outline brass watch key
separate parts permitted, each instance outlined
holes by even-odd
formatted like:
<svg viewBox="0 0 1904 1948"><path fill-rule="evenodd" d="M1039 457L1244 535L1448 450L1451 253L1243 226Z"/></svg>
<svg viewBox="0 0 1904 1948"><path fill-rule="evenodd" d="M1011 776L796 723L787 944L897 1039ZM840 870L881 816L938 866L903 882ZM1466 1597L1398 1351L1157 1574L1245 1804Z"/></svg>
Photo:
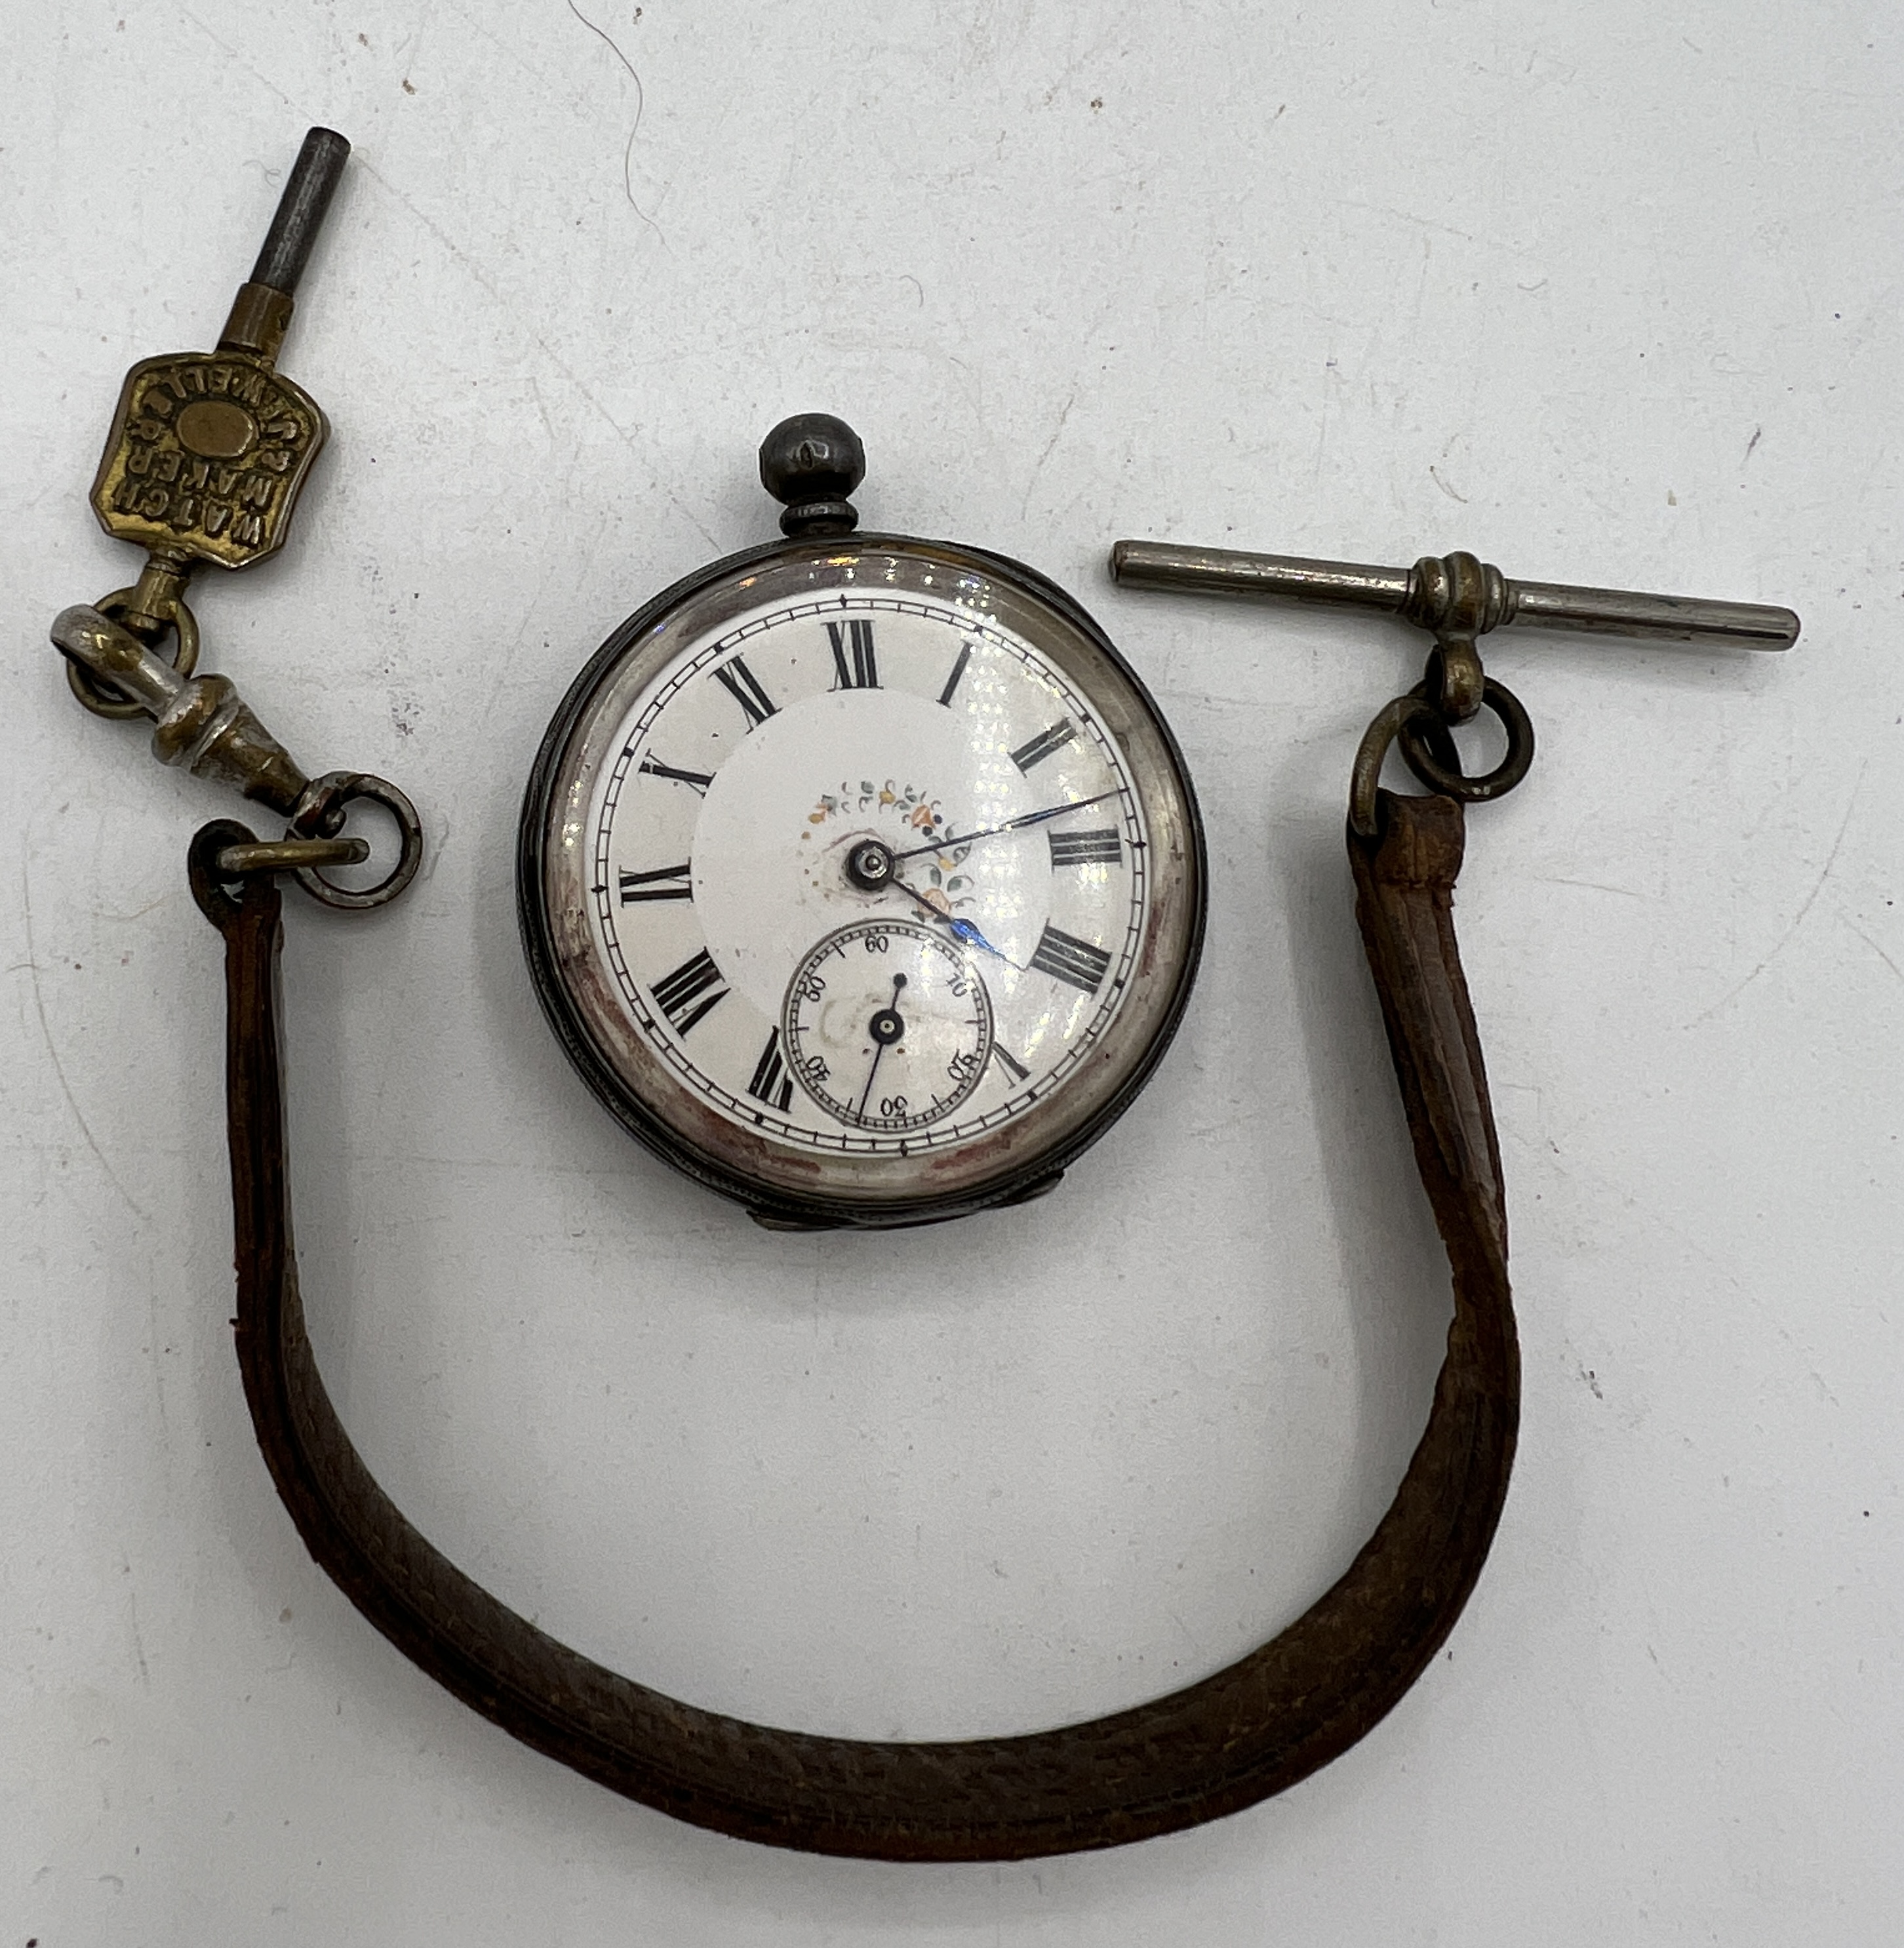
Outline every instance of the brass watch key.
<svg viewBox="0 0 1904 1948"><path fill-rule="evenodd" d="M199 561L242 569L281 547L300 489L329 431L324 414L306 392L275 370L275 361L293 311L293 296L350 150L349 141L333 130L313 127L305 137L250 279L240 287L215 352L164 354L140 361L127 373L91 494L95 514L109 535L144 546L149 558L136 585L107 595L96 607L149 645L177 631L176 669L188 676L197 659L197 628L182 596L188 577ZM136 717L142 709L70 663L69 679L79 699L103 716Z"/></svg>

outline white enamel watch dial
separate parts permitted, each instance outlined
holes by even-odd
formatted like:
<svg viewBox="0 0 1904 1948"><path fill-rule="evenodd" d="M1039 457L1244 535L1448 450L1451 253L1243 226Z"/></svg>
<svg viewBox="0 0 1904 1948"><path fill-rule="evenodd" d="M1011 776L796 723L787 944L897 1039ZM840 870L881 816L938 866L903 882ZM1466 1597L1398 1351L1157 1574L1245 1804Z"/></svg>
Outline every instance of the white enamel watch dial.
<svg viewBox="0 0 1904 1948"><path fill-rule="evenodd" d="M1119 1112L1161 1053L1186 997L1201 928L1201 837L1182 767L1153 706L1080 609L1026 569L950 545L870 536L792 541L715 565L630 619L582 675L546 740L524 815L520 892L530 962L550 1016L588 1081L632 1130L680 1165L780 1223L914 1222L1034 1193Z"/></svg>

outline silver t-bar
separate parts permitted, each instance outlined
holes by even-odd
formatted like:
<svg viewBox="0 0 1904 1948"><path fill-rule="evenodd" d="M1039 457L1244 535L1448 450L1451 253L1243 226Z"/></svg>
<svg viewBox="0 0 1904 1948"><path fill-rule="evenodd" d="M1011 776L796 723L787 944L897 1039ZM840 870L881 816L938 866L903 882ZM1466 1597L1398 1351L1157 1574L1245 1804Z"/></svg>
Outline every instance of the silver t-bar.
<svg viewBox="0 0 1904 1948"><path fill-rule="evenodd" d="M1127 586L1177 591L1278 597L1401 613L1418 601L1418 570L1123 539L1112 546L1110 564L1113 579ZM1800 634L1800 618L1785 607L1503 579L1501 613L1494 624L1686 642L1711 647L1769 650L1788 649Z"/></svg>

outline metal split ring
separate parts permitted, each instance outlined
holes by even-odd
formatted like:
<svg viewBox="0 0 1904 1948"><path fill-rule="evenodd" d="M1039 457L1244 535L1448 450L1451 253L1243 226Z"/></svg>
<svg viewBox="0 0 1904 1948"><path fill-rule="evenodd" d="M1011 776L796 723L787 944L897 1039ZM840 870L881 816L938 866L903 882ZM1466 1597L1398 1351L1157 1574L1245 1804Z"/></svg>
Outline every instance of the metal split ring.
<svg viewBox="0 0 1904 1948"><path fill-rule="evenodd" d="M128 721L149 713L144 703L124 696L70 659L67 665L67 678L75 698L88 709L101 718ZM172 665L181 680L191 677L197 665L200 648L200 631L195 616L184 600L174 600L166 610L163 619L176 631L177 648ZM138 589L129 586L107 594L91 606L116 622L132 613Z"/></svg>
<svg viewBox="0 0 1904 1948"><path fill-rule="evenodd" d="M1516 696L1490 677L1484 681L1482 705L1494 712L1506 734L1508 748L1501 762L1490 771L1471 777L1464 773L1449 727L1440 715L1431 712L1427 719L1411 716L1397 734L1403 758L1416 777L1429 789L1465 802L1485 802L1505 796L1525 778L1535 754L1535 737L1530 717ZM1426 697L1425 685L1415 693Z"/></svg>
<svg viewBox="0 0 1904 1948"><path fill-rule="evenodd" d="M1485 679L1482 701L1498 717L1507 735L1508 749L1499 765L1475 777L1464 774L1449 726L1430 699L1426 683L1388 704L1371 723L1361 740L1352 769L1349 817L1351 829L1362 838L1377 836L1376 797L1382 762L1391 745L1398 743L1408 768L1428 790L1465 802L1481 802L1502 797L1525 778L1535 754L1535 737L1530 718L1517 696L1492 678Z"/></svg>
<svg viewBox="0 0 1904 1948"><path fill-rule="evenodd" d="M288 858L284 862L306 892L326 906L353 910L377 907L396 898L414 879L423 856L420 822L411 801L393 784L371 774L334 771L311 781L294 808L284 850L324 847L324 856L317 858L309 848L300 851L302 863ZM386 878L371 888L358 890L341 888L324 877L320 868L325 864L361 863L369 855L364 841L339 838L346 808L359 799L380 805L391 814L398 826L400 848L397 861ZM333 849L361 848L346 856Z"/></svg>

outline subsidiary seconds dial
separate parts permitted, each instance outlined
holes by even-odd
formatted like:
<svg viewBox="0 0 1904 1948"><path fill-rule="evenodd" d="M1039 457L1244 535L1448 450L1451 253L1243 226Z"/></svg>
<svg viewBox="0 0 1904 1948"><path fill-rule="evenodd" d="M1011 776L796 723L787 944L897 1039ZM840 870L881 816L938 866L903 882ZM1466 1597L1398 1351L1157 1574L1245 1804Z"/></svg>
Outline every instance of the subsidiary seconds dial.
<svg viewBox="0 0 1904 1948"><path fill-rule="evenodd" d="M1042 1188L1124 1106L1156 1059L1186 997L1202 916L1201 836L1174 749L1146 696L1081 609L1027 569L951 544L802 530L792 541L717 563L630 619L584 673L547 740L525 812L521 878L525 935L544 1005L583 1074L634 1131L681 1165L779 1223L909 1223ZM817 493L810 464L783 524L842 523L842 496Z"/></svg>
<svg viewBox="0 0 1904 1948"><path fill-rule="evenodd" d="M825 1114L857 1128L907 1131L924 1129L952 1115L980 1084L994 1053L991 1003L982 979L958 943L919 925L871 920L856 923L823 939L802 962L789 987L783 1014L783 1038L793 1078Z"/></svg>

